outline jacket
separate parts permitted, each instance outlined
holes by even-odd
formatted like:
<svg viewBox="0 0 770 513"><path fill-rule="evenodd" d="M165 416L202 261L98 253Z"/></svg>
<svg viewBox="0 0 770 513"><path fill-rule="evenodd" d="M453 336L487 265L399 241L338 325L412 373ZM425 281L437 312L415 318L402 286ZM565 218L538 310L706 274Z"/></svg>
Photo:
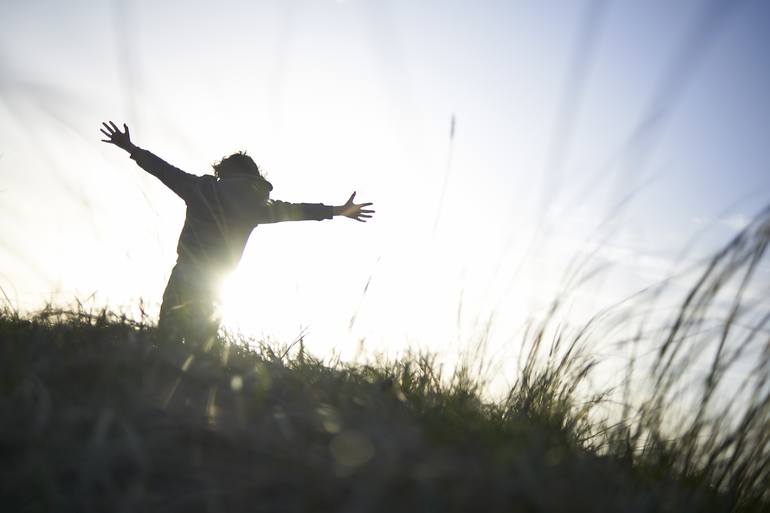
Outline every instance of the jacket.
<svg viewBox="0 0 770 513"><path fill-rule="evenodd" d="M251 232L259 224L289 221L332 219L333 215L333 206L311 203L293 203L269 200L269 189L262 178L246 174L220 179L210 175L196 176L181 170L148 151L137 147L129 156L143 169L157 178L186 202L186 216L177 247L178 263L196 268L201 272L218 274L230 271L236 267L240 260Z"/></svg>

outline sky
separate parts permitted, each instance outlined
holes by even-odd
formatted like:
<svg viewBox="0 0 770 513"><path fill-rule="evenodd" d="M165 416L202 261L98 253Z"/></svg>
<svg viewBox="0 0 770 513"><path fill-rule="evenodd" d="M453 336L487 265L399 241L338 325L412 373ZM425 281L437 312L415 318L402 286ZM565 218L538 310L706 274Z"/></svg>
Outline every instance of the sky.
<svg viewBox="0 0 770 513"><path fill-rule="evenodd" d="M361 352L396 354L412 347L453 356L484 341L500 359L515 353L523 324L561 292L569 264L586 257L603 273L576 292L570 310L577 320L704 259L742 228L770 199L770 71L767 57L770 4L762 0L611 1L325 0L223 1L4 1L0 7L0 283L9 304L25 310L80 301L135 313L140 300L153 318L172 267L185 204L115 147L99 142L101 121L127 122L134 142L193 174L210 173L213 161L244 149L265 169L276 199L341 205L355 189L359 200L373 202L377 215L366 225L346 219L261 226L253 232L242 262L223 290L225 326L249 335L287 344L300 337L315 354L355 357Z"/></svg>

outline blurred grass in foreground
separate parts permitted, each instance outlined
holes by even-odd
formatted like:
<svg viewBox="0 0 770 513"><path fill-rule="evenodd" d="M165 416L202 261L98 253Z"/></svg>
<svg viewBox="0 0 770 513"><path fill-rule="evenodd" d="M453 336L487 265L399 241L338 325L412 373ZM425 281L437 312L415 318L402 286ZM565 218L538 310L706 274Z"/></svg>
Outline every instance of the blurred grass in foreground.
<svg viewBox="0 0 770 513"><path fill-rule="evenodd" d="M507 397L497 402L482 399L483 379L468 365L446 377L430 356L412 355L398 361L365 364L324 363L296 347L250 349L246 341L225 337L202 349L160 338L153 327L106 312L46 309L28 317L8 309L0 315L0 506L3 511L522 511L663 511L680 512L767 511L770 506L770 346L766 325L770 320L766 298L748 292L770 239L770 211L764 212L710 261L644 362L638 351L629 351L624 387L590 392L586 386L601 361L589 351L592 339L610 336L611 331L600 327L607 311L572 333L558 324L559 300L544 320L533 322L523 339L521 370ZM626 312L610 321L638 334L627 342L633 348L641 342L644 323ZM740 363L740 380L725 385L725 376ZM630 383L642 373L643 386L631 392ZM689 372L694 365L705 363L706 372ZM654 302L658 290L651 290L644 301ZM727 289L732 300L724 302L719 294Z"/></svg>

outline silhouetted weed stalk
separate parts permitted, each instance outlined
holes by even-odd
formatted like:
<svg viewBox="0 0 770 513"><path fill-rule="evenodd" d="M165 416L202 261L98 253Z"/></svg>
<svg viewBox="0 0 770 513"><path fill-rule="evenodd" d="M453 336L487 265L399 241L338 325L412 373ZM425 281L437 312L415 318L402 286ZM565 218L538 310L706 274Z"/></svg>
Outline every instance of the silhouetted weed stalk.
<svg viewBox="0 0 770 513"><path fill-rule="evenodd" d="M448 372L431 356L413 353L397 361L377 359L368 364L324 362L306 353L301 341L280 348L227 335L201 348L160 338L152 325L105 311L90 312L82 303L68 311L49 307L31 316L6 309L0 319L0 507L5 511L743 511L767 511L770 476L770 341L767 328L770 312L761 283L767 268L763 259L770 235L770 209L766 211L709 261L664 330L635 310L645 310L661 296L665 283L601 313L577 329L558 321L568 295L558 298L543 319L531 322L523 337L520 370L508 394L496 403L484 398L483 362L471 360ZM610 338L629 354L615 386L595 387L604 362L590 348Z"/></svg>

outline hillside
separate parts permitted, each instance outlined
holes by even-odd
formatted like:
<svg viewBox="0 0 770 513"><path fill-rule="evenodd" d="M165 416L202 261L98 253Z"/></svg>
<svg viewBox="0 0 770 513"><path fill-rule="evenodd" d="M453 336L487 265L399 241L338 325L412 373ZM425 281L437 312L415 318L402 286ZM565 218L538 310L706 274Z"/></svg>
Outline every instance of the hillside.
<svg viewBox="0 0 770 513"><path fill-rule="evenodd" d="M488 404L479 399L477 383L461 372L444 385L435 377L430 358L422 357L376 366L326 366L295 348L289 357L266 348L255 351L237 343L218 341L210 348L198 349L157 338L154 329L106 314L47 312L26 319L7 311L0 318L0 482L2 511L201 511L490 512L623 511L760 511L763 503L736 500L734 495L714 492L705 479L679 479L671 469L585 443L585 434L591 427L561 386L534 386L539 372L530 370L530 386L519 383L506 403Z"/></svg>

